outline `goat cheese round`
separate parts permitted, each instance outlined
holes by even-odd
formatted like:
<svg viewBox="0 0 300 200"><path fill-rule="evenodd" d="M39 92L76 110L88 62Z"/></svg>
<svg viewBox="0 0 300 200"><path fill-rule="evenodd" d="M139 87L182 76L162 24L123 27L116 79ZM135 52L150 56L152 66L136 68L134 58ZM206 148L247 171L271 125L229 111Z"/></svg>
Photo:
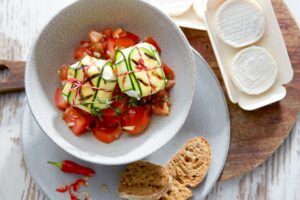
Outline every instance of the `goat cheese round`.
<svg viewBox="0 0 300 200"><path fill-rule="evenodd" d="M261 47L256 46L252 46L242 50L236 54L233 60L230 72L231 78L234 83L239 90L250 95L258 95L268 90L274 83L276 79L278 72L278 66L276 62L273 58L271 54L265 49Z"/></svg>
<svg viewBox="0 0 300 200"><path fill-rule="evenodd" d="M263 10L259 4L253 0L228 0L220 6L217 12L216 17L216 27L218 35L222 39L224 43L236 48L244 47L254 43L261 39L264 33L265 29L265 19Z"/></svg>
<svg viewBox="0 0 300 200"><path fill-rule="evenodd" d="M191 8L193 4L193 0L148 0L148 2L156 6L169 15L174 17L176 16L180 16Z"/></svg>

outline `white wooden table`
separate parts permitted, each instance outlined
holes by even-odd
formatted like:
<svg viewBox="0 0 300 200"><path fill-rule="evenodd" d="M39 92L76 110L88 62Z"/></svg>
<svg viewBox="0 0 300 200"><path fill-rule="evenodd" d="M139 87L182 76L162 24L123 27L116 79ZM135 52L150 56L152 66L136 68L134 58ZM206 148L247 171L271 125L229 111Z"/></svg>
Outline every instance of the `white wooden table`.
<svg viewBox="0 0 300 200"><path fill-rule="evenodd" d="M212 200L219 199L264 199L281 200L300 199L300 121L298 116L298 122L294 129L284 144L269 160L252 172L244 176L229 181L218 183L207 198ZM25 95L23 91L19 93L0 95L0 181L1 185L0 190L0 200L40 200L46 198L34 183L24 165L20 143L20 136L21 124ZM43 0L0 0L0 59L25 60L31 45L39 31L50 18L61 9L75 0L53 0L49 1ZM295 17L299 26L300 24L300 0L285 0ZM0 82L4 73L0 73Z"/></svg>

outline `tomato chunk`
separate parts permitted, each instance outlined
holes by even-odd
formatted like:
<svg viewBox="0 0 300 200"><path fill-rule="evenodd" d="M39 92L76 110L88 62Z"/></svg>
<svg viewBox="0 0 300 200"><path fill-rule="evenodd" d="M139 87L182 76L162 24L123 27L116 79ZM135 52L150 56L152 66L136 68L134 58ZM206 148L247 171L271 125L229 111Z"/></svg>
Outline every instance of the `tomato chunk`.
<svg viewBox="0 0 300 200"><path fill-rule="evenodd" d="M97 52L101 54L104 52L104 48L103 43L96 43L92 45L92 50L95 52Z"/></svg>
<svg viewBox="0 0 300 200"><path fill-rule="evenodd" d="M115 51L115 40L114 40L110 38L108 40L107 48L107 52L106 52L108 56L112 59L114 59Z"/></svg>
<svg viewBox="0 0 300 200"><path fill-rule="evenodd" d="M124 130L129 134L133 135L137 135L141 133L145 130L146 130L150 123L151 113L150 108L147 106L138 106L134 107L135 106L128 108L126 112L122 115L122 121L121 123Z"/></svg>
<svg viewBox="0 0 300 200"><path fill-rule="evenodd" d="M91 52L90 52L88 47L80 47L76 49L74 53L74 59L78 60L85 56L86 55L91 55Z"/></svg>
<svg viewBox="0 0 300 200"><path fill-rule="evenodd" d="M107 144L111 143L116 140L121 136L122 130L120 127L97 127L93 129L93 135L99 140Z"/></svg>
<svg viewBox="0 0 300 200"><path fill-rule="evenodd" d="M55 103L57 107L58 108L62 110L64 110L68 108L69 106L69 105L66 99L63 97L62 93L62 89L58 88L55 91Z"/></svg>
<svg viewBox="0 0 300 200"><path fill-rule="evenodd" d="M61 65L59 72L59 76L61 81L66 81L68 78L68 69L69 65L65 64Z"/></svg>
<svg viewBox="0 0 300 200"><path fill-rule="evenodd" d="M145 37L145 42L146 42L153 45L159 53L161 53L161 49L157 42L151 37L147 37L146 39Z"/></svg>
<svg viewBox="0 0 300 200"><path fill-rule="evenodd" d="M70 107L68 108L67 108L63 116L63 118L69 127L76 136L80 136L81 134L85 133L92 122L92 120L91 116L83 114L74 108Z"/></svg>
<svg viewBox="0 0 300 200"><path fill-rule="evenodd" d="M152 111L155 115L166 116L170 115L170 107L171 105L169 101L169 92L166 90L162 90L153 96L152 105L151 107Z"/></svg>
<svg viewBox="0 0 300 200"><path fill-rule="evenodd" d="M112 106L112 107L115 111L117 115L120 115L123 111L124 113L126 102L127 102L127 98L125 97L121 97L121 99L117 100L114 101L111 106Z"/></svg>
<svg viewBox="0 0 300 200"><path fill-rule="evenodd" d="M130 32L126 32L127 37L133 40L135 44L139 43L140 39L138 36Z"/></svg>
<svg viewBox="0 0 300 200"><path fill-rule="evenodd" d="M107 108L109 109L102 110L103 116L102 115L104 125L107 127L113 127L118 125L119 123L119 119L118 114L115 110L114 108Z"/></svg>
<svg viewBox="0 0 300 200"><path fill-rule="evenodd" d="M134 42L136 44L140 42L140 40L139 36L138 36L135 34L130 32L126 32L127 37L131 38Z"/></svg>
<svg viewBox="0 0 300 200"><path fill-rule="evenodd" d="M164 63L162 64L163 70L167 79L170 80L174 79L175 78L175 74L173 70L165 64Z"/></svg>
<svg viewBox="0 0 300 200"><path fill-rule="evenodd" d="M118 28L114 31L113 30L112 36L115 40L116 39L126 36L126 33L122 30L124 29Z"/></svg>
<svg viewBox="0 0 300 200"><path fill-rule="evenodd" d="M105 36L107 38L111 38L112 36L113 30L111 28L107 28L101 31Z"/></svg>
<svg viewBox="0 0 300 200"><path fill-rule="evenodd" d="M100 41L103 37L103 34L100 32L95 31L91 31L88 33L90 41L94 44L100 42Z"/></svg>
<svg viewBox="0 0 300 200"><path fill-rule="evenodd" d="M124 38L120 38L115 41L117 47L122 48L126 48L132 46L134 46L136 44L134 40L133 40L129 37L122 37Z"/></svg>

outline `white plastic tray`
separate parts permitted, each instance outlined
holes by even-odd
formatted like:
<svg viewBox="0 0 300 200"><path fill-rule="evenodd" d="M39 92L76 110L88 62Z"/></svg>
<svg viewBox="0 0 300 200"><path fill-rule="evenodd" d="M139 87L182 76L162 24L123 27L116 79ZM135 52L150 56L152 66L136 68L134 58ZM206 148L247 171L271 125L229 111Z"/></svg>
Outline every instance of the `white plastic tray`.
<svg viewBox="0 0 300 200"><path fill-rule="evenodd" d="M190 8L189 10L180 16L176 17L171 17L175 22L177 24L182 27L190 28L195 29L202 30L206 30L205 20L198 17L197 16L194 11L193 8ZM151 3L155 6L157 6L160 10L161 8L157 5L153 4L151 0L143 0L149 3Z"/></svg>
<svg viewBox="0 0 300 200"><path fill-rule="evenodd" d="M207 9L205 13L205 20L208 32L219 66L227 91L230 100L234 103L238 103L240 107L246 110L253 110L278 101L284 98L286 94L286 88L282 85L289 83L293 77L293 71L287 51L282 34L280 29L270 0L255 0L260 4L264 11L266 20L266 29L263 38L254 45L263 47L270 52L278 64L279 70L278 76L276 81L272 88L260 95L248 95L238 90L233 83L230 78L229 70L231 66L231 62L234 56L240 49L233 48L226 44L218 37L216 33L215 19L217 8L225 1L221 0L209 0L207 4Z"/></svg>

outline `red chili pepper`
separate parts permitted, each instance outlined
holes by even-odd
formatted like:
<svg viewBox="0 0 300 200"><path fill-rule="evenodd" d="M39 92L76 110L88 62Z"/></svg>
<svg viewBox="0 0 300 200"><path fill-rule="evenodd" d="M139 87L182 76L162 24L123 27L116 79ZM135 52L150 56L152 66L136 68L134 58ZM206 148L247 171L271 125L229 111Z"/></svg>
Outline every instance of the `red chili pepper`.
<svg viewBox="0 0 300 200"><path fill-rule="evenodd" d="M70 184L71 185L61 186L56 189L57 192L59 192L63 193L68 191L71 200L81 200L76 196L75 192L79 192L78 191L82 185L86 185L87 186L88 182L83 179L77 179L75 182ZM87 197L85 197L85 200L87 200Z"/></svg>
<svg viewBox="0 0 300 200"><path fill-rule="evenodd" d="M69 191L70 199L73 200L80 200L71 190L71 188Z"/></svg>
<svg viewBox="0 0 300 200"><path fill-rule="evenodd" d="M72 188L76 193L82 185L87 185L87 182L85 180L81 179L77 179L73 184L72 183L70 187L72 187Z"/></svg>
<svg viewBox="0 0 300 200"><path fill-rule="evenodd" d="M69 190L69 186L67 185L65 186L61 186L56 189L57 192L63 193Z"/></svg>
<svg viewBox="0 0 300 200"><path fill-rule="evenodd" d="M72 161L68 160L64 160L61 162L52 162L48 161L48 163L53 165L57 167L62 171L68 173L81 174L79 175L87 176L91 177L92 176L96 173L95 172L94 170L80 165Z"/></svg>

